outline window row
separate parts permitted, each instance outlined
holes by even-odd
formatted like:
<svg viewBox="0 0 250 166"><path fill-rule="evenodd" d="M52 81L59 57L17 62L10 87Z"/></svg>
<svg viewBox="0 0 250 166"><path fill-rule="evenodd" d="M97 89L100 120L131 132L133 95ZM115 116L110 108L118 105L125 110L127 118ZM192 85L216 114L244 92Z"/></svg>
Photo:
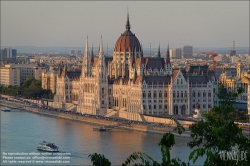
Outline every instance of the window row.
<svg viewBox="0 0 250 166"><path fill-rule="evenodd" d="M201 93L201 92L196 93L194 90L192 93L193 98L194 97L197 97L195 96L200 97L201 97ZM211 92L210 91L207 93L205 91L202 93L203 95L203 97L207 97L207 95L208 93L208 97L211 97Z"/></svg>

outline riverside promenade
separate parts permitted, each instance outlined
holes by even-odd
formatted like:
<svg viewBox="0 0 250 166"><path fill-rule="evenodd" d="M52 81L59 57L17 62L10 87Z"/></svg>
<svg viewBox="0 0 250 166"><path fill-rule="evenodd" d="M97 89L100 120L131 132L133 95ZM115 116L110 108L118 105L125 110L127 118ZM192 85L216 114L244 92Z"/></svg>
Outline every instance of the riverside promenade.
<svg viewBox="0 0 250 166"><path fill-rule="evenodd" d="M138 131L154 133L163 134L167 132L170 132L177 136L184 137L190 137L189 131L185 131L182 135L177 134L179 133L173 132L175 125L169 125L157 123L153 123L136 121L131 121L126 119L105 117L98 115L82 114L75 112L68 111L64 110L55 109L51 107L43 106L35 104L30 102L24 101L23 102L21 98L15 99L17 98L7 98L1 97L0 103L2 108L2 106L12 108L11 110L13 111L17 109L21 111L29 112L38 114L57 118L61 118L80 122L88 123L101 126L104 126L108 128L117 128L129 130L134 130Z"/></svg>

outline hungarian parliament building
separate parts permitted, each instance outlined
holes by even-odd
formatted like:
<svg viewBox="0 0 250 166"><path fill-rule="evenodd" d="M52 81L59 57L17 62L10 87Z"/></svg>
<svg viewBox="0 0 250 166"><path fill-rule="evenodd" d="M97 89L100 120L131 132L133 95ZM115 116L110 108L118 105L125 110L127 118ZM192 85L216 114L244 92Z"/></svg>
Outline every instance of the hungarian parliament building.
<svg viewBox="0 0 250 166"><path fill-rule="evenodd" d="M133 120L137 120L143 115L192 115L198 102L201 111L207 111L214 106L217 100L214 91L218 86L218 82L215 78L213 71L209 71L208 66L190 66L189 69L172 69L169 51L169 45L167 48L166 57L162 57L160 51L160 45L158 51L157 56L153 57L144 57L142 45L137 38L134 33L132 33L128 15L127 14L126 28L116 42L112 56L104 56L102 38L100 42L98 54L94 55L93 51L89 47L87 38L84 54L81 73L77 74L67 70L67 66L60 70L57 78L56 89L56 93L54 97L54 106L58 108L65 108L66 104L75 106L77 112L84 114L106 115L112 115L116 114L117 116Z"/></svg>

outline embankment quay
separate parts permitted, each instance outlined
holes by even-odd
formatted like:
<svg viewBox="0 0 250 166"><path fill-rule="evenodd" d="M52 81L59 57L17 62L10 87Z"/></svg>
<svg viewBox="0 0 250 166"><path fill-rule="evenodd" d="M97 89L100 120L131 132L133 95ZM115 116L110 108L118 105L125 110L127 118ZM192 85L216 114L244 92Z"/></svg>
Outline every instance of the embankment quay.
<svg viewBox="0 0 250 166"><path fill-rule="evenodd" d="M19 109L17 110L34 113L38 114L57 118L61 118L75 121L87 123L104 126L108 128L117 128L129 130L134 130L138 131L156 133L163 134L167 132L171 132L177 136L184 137L190 137L189 131L186 131L180 135L178 133L174 132L173 133L174 124L168 124L170 125L165 124L155 123L144 122L132 121L126 119L114 118L107 117L94 115L84 114L82 115L78 113L62 110L55 109L44 106L40 106L33 103L28 102L24 102L20 100L1 98L1 103L0 101L1 106L12 108L12 110Z"/></svg>

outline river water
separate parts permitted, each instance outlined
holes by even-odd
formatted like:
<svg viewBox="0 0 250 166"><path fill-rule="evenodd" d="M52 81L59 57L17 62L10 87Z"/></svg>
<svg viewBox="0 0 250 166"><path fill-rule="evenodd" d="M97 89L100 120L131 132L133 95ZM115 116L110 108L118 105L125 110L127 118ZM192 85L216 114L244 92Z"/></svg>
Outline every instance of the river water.
<svg viewBox="0 0 250 166"><path fill-rule="evenodd" d="M48 165L44 163L46 159L36 158L32 158L34 156L33 152L41 156L45 156L36 150L37 145L44 140L50 142L52 142L59 146L60 153L55 155L68 156L60 161L54 159L53 161L58 162L52 165L92 165L88 155L95 152L102 154L112 162L112 165L121 165L130 154L137 151L145 152L158 161L161 161L161 155L160 148L157 144L163 136L160 134L148 133L136 131L131 131L119 129L114 129L105 132L93 131L95 125L72 121L59 118L55 118L37 114L15 110L15 112L5 112L1 111L1 154L2 160L1 164L4 164L3 159L8 164L12 162L18 165L19 160L26 161L28 162L23 165L34 165L42 160L43 164L41 165ZM171 151L171 157L178 157L183 161L188 162L188 156L191 151L187 146L187 144L191 138L175 137L176 144ZM14 156L21 157L27 156L25 158L9 158ZM28 164L31 157L33 163L34 164ZM201 159L195 165L201 165ZM68 164L58 163L62 161Z"/></svg>

